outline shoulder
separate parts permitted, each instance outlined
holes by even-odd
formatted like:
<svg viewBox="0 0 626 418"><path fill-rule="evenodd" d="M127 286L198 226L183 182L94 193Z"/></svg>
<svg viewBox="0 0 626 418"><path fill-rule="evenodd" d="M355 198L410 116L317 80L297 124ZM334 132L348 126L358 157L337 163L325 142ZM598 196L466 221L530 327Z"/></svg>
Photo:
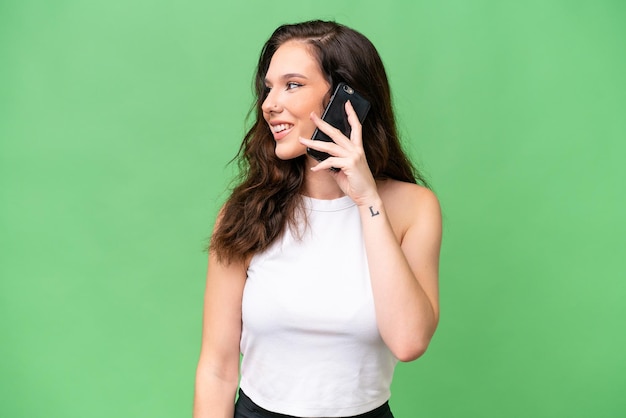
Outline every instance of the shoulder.
<svg viewBox="0 0 626 418"><path fill-rule="evenodd" d="M225 245L225 241L221 236L227 232L223 229L231 228L232 223L228 221L228 201L219 210L214 222L212 235L209 244L209 262L215 264L219 264L223 267L228 267L233 269L246 271L252 258L252 254L239 258L230 246Z"/></svg>
<svg viewBox="0 0 626 418"><path fill-rule="evenodd" d="M439 202L433 191L421 185L390 179L377 182L379 192L383 200L388 200L390 204L400 200L410 200L417 204L426 203L424 204Z"/></svg>
<svg viewBox="0 0 626 418"><path fill-rule="evenodd" d="M438 198L432 190L420 185L390 179L378 182L378 188L380 196L387 212L390 221L400 240L409 228L415 227L420 225L440 228L441 220L441 211Z"/></svg>
<svg viewBox="0 0 626 418"><path fill-rule="evenodd" d="M437 197L433 191L420 185L394 180L386 180L378 182L378 190L385 207L389 210L411 213L426 211L439 210L439 202Z"/></svg>

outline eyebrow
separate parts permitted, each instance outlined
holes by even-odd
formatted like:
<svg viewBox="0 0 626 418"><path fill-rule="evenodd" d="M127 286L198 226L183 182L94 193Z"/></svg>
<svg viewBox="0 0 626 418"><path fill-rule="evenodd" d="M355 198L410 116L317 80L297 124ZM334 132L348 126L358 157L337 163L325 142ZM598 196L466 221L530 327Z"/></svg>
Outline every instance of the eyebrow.
<svg viewBox="0 0 626 418"><path fill-rule="evenodd" d="M309 78L304 75L299 73L288 73L279 77L279 79L283 80L293 78L300 78L307 79ZM268 79L266 78L264 79L265 83L268 83Z"/></svg>

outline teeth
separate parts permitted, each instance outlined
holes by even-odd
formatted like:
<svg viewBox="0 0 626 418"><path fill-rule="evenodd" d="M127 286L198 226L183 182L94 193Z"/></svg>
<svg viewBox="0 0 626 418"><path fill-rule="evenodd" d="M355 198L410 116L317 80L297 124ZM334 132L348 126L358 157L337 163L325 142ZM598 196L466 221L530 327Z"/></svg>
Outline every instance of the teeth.
<svg viewBox="0 0 626 418"><path fill-rule="evenodd" d="M294 125L288 124L278 124L280 125L275 125L271 127L271 128L274 133L278 133L291 128Z"/></svg>

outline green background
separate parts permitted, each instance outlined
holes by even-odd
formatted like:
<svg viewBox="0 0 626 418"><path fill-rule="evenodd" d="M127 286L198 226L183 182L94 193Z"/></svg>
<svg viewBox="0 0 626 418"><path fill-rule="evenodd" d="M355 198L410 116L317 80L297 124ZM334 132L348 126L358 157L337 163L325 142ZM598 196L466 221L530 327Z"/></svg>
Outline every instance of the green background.
<svg viewBox="0 0 626 418"><path fill-rule="evenodd" d="M202 252L234 168L226 164L236 153L251 102L253 70L262 44L279 24L315 18L335 19L366 34L379 49L391 81L400 128L410 154L429 177L442 203L445 226L441 266L441 324L427 354L416 362L398 365L391 402L397 417L626 417L626 224L624 206L626 202L626 1L503 1L281 1L3 0L0 8L0 417L190 417L196 360L199 352L206 254Z"/></svg>

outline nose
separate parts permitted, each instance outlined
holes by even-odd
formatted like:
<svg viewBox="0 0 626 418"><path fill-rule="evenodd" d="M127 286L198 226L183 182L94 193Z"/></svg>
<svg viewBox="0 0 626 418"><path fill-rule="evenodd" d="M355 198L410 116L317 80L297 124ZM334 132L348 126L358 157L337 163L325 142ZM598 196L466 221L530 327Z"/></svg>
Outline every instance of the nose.
<svg viewBox="0 0 626 418"><path fill-rule="evenodd" d="M272 113L279 113L282 108L280 103L280 99L278 93L274 89L270 89L265 99L262 104L262 108L263 112L267 114Z"/></svg>

